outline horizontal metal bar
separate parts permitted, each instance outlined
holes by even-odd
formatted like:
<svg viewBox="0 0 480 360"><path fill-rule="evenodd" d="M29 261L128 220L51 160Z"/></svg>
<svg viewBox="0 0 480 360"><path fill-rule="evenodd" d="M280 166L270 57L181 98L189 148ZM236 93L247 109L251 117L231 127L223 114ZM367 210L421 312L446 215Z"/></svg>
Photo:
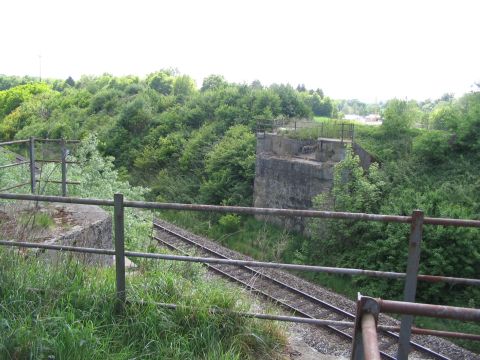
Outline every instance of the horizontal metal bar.
<svg viewBox="0 0 480 360"><path fill-rule="evenodd" d="M79 143L82 141L78 140L72 140L54 139L45 139L35 138L35 141L44 142L52 142L61 143L63 140L66 143Z"/></svg>
<svg viewBox="0 0 480 360"><path fill-rule="evenodd" d="M37 179L36 182L40 182L55 183L63 183L61 180L49 180ZM65 183L68 184L81 184L81 182L77 181L66 181Z"/></svg>
<svg viewBox="0 0 480 360"><path fill-rule="evenodd" d="M439 337L452 338L459 338L463 339L480 341L480 335L476 334L472 334L456 332L443 331L430 329L426 329L414 327L411 327L411 334L426 335L430 335ZM378 325L378 329L386 331L397 332L401 331L399 326L394 326Z"/></svg>
<svg viewBox="0 0 480 360"><path fill-rule="evenodd" d="M18 166L29 163L29 161L20 161L22 162L18 162L5 165L1 165L0 168L0 169L7 168L11 167Z"/></svg>
<svg viewBox="0 0 480 360"><path fill-rule="evenodd" d="M380 311L386 313L404 314L440 318L444 318L467 321L475 321L480 322L480 309L467 308L448 306L406 302L388 300L376 299L380 306Z"/></svg>
<svg viewBox="0 0 480 360"><path fill-rule="evenodd" d="M25 143L29 142L31 140L16 140L12 141L4 142L0 143L0 146L16 144Z"/></svg>
<svg viewBox="0 0 480 360"><path fill-rule="evenodd" d="M55 196L33 195L27 194L18 194L4 193L0 195L0 199L25 200L31 201L48 202L64 203L75 204L96 205L103 206L113 206L114 204L113 200L100 199L86 198L77 198L73 197L71 198L67 197Z"/></svg>
<svg viewBox="0 0 480 360"><path fill-rule="evenodd" d="M29 248L35 248L66 251L104 255L114 255L115 251L111 249L85 248L66 245L56 245L32 243L0 240L0 245L15 246ZM328 325L348 327L353 327L354 323L350 322L294 317L263 314L234 312L241 316L280 321L284 321L304 323L319 325ZM480 335L441 331L428 329L412 328L412 333L427 335L431 335L443 337L452 337L476 340L480 340ZM382 330L399 332L399 326L389 326L379 325L378 328ZM156 305L167 307L174 309L178 308L179 304L153 303ZM142 253L125 252L125 255L135 257ZM208 310L212 312L221 312L221 309L212 308ZM388 301L382 300L383 304ZM145 253L142 255L151 255Z"/></svg>
<svg viewBox="0 0 480 360"><path fill-rule="evenodd" d="M437 218L425 217L424 220L424 224L433 225L453 226L462 227L480 227L480 220L459 219L445 218Z"/></svg>
<svg viewBox="0 0 480 360"><path fill-rule="evenodd" d="M253 261L226 259L210 258L187 256L166 254L125 251L125 255L131 257L148 258L166 260L193 262L200 263L223 264L242 266L260 267L282 269L340 274L353 275L360 275L384 278L401 279L405 277L405 273L386 272L369 270L342 268L327 267L304 265ZM0 245L20 246L34 248L41 248L81 252L85 249L87 253L99 249L83 248L59 245L48 245L33 243L29 243L10 241L0 241ZM450 278L443 278L443 281L466 284L471 285L480 285L480 280L474 279ZM102 251L111 251L111 253L105 252L105 254L114 254L113 250L100 249Z"/></svg>
<svg viewBox="0 0 480 360"><path fill-rule="evenodd" d="M197 211L208 212L231 213L241 214L279 216L324 218L354 220L377 221L383 222L411 223L411 216L386 215L362 213L337 212L327 211L284 209L243 207L193 204L165 203L134 201L125 201L125 206L128 207L167 210ZM452 226L475 227L480 227L480 220L471 220L440 218L424 218L424 223L427 224Z"/></svg>
<svg viewBox="0 0 480 360"><path fill-rule="evenodd" d="M136 201L125 201L125 207L141 208L165 210L200 211L205 212L233 213L240 214L280 216L299 217L331 218L340 219L378 221L387 222L408 223L412 220L410 216L383 215L360 213L336 212L327 211L307 210L280 209L270 208L257 208L249 207L227 206L192 204L167 203L163 203Z"/></svg>
<svg viewBox="0 0 480 360"><path fill-rule="evenodd" d="M34 161L42 163L62 163L62 161L60 160L47 160L37 159ZM76 164L79 162L77 161L67 161L64 163L69 164Z"/></svg>
<svg viewBox="0 0 480 360"><path fill-rule="evenodd" d="M0 189L0 192L9 190L20 187L30 184L30 181L29 181L27 182L26 182L19 184L13 186L8 188Z"/></svg>
<svg viewBox="0 0 480 360"><path fill-rule="evenodd" d="M7 246L12 246L28 248L34 248L51 250L62 251L66 251L82 253L86 253L106 255L114 255L115 251L111 249L103 249L93 248L79 247L67 245L61 245L45 244L25 242L15 241L0 240L0 245Z"/></svg>
<svg viewBox="0 0 480 360"><path fill-rule="evenodd" d="M411 223L411 216L384 215L363 213L334 212L328 211L263 208L210 205L169 203L164 203L137 201L124 201L125 207L165 210L198 211L205 212L234 213L239 214L279 216L300 217L329 218L335 219L375 221L402 223ZM109 200L74 198L67 198L36 195L34 199L25 199L18 197L17 200L29 200L76 203L85 204L87 201L94 200L96 205L99 202L105 202L99 205L113 206L113 201ZM469 220L442 218L425 218L423 223L428 224L453 226L476 227L480 227L480 220ZM0 194L0 198L6 198L9 194ZM16 197L20 194L10 194ZM61 200L66 199L66 201Z"/></svg>
<svg viewBox="0 0 480 360"><path fill-rule="evenodd" d="M244 312L240 312L219 308L208 308L206 309L209 313L216 314L230 314L243 317L254 318L269 320L289 322L313 324L314 325L327 325L343 327L354 327L354 322L319 319L304 318L300 317L277 315ZM147 304L163 307L175 310L178 309L185 309L200 310L202 308L176 304L155 302L146 302L142 300L127 300L128 303Z"/></svg>

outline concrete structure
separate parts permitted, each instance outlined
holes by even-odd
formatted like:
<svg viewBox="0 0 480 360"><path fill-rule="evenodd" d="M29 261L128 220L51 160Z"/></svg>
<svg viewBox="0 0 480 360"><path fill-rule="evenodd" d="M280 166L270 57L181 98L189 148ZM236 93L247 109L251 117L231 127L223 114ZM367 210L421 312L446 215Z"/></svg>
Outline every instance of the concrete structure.
<svg viewBox="0 0 480 360"><path fill-rule="evenodd" d="M82 247L88 247L106 249L113 249L112 228L112 217L104 210L98 206L71 204L51 204L53 208L60 209L70 217L71 228L65 232L43 242L47 244L66 245ZM94 265L111 266L114 262L113 256L102 255L81 253L68 253L68 256L72 256L89 265ZM58 252L50 251L48 256L58 256Z"/></svg>
<svg viewBox="0 0 480 360"><path fill-rule="evenodd" d="M112 218L109 213L97 206L70 204L60 204L56 203L40 204L33 202L19 202L11 204L6 204L0 207L0 233L3 239L59 245L63 245L109 249L113 249L112 230ZM37 256L46 257L54 261L62 260L73 256L86 264L108 266L113 265L113 257L104 255L76 253L71 252L63 253L55 251L37 249L28 251L34 252ZM35 218L40 218L42 213L54 224L35 225Z"/></svg>
<svg viewBox="0 0 480 360"><path fill-rule="evenodd" d="M257 135L257 143L256 172L254 184L254 207L297 209L312 209L312 198L321 193L329 194L333 186L334 166L344 158L346 153L346 144L350 142L333 139L301 140L293 139L274 134L264 133ZM267 217L270 221L304 233L306 224L302 218L287 218L283 219ZM362 165L366 170L373 160L369 154L355 143L352 148L360 157Z"/></svg>

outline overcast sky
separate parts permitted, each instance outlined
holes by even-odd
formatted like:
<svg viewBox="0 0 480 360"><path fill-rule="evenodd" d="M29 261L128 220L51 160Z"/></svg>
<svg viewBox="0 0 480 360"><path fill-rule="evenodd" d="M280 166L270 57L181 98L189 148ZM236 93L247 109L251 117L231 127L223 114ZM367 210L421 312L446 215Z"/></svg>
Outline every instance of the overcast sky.
<svg viewBox="0 0 480 360"><path fill-rule="evenodd" d="M303 0L282 1L250 0L235 1L187 0L163 1L132 0L128 1L86 0L3 0L0 5L1 18L0 73L11 75L39 75L41 58L42 77L65 78L71 76L77 79L83 74L145 75L165 67L173 67L193 77L200 87L203 78L211 73L223 75L228 81L250 83L257 78L265 85L276 83L304 84L309 88L322 88L326 94L334 98L356 98L371 102L396 97L414 99L437 98L447 91L459 95L472 89L473 82L480 80L480 0L431 1L427 0L350 0L313 1Z"/></svg>

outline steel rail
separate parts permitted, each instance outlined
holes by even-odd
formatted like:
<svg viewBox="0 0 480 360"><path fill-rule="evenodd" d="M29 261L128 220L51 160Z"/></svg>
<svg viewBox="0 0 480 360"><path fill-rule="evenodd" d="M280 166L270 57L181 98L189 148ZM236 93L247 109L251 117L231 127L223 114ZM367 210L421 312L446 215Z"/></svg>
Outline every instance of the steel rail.
<svg viewBox="0 0 480 360"><path fill-rule="evenodd" d="M279 305L296 314L301 315L309 319L314 319L316 318L307 313L267 293L260 289L255 287L248 283L218 268L213 265L205 263L208 268L216 272L229 279L241 284L248 289L257 293L261 295ZM352 336L345 332L330 325L320 325L327 328L338 335L342 337L346 338L350 341L352 340ZM153 238L159 242L165 245L171 249L179 252L185 254L183 250L171 244L164 240L154 236ZM395 360L395 358L391 357L387 354L385 354L387 359ZM264 275L252 269L250 269L259 274L259 276L264 277ZM205 251L209 251L208 249L204 249ZM247 267L241 266L247 269ZM225 258L222 254L221 256Z"/></svg>
<svg viewBox="0 0 480 360"><path fill-rule="evenodd" d="M249 271L269 280L284 288L301 296L315 303L319 304L323 307L331 310L353 320L355 319L355 315L343 310L313 296L269 276L247 266L241 266ZM208 252L220 257L227 259L228 257L203 245L176 232L164 227L159 224L154 222L154 226L164 231L180 238ZM416 349L442 360L447 360L448 358L422 345L415 342L410 342L411 346ZM352 336L332 326L325 326L336 333L340 332L342 336L347 337L352 341ZM302 315L311 318L315 318L291 305L287 305L286 307ZM395 339L399 339L399 335L387 330L381 330L384 334ZM395 358L381 351L382 356L386 358L396 359ZM277 301L279 300L268 294L268 297ZM234 280L243 283L241 280L234 278ZM285 307L284 302L280 301L281 305ZM227 274L226 276L232 278L232 275ZM154 237L158 240L165 242L157 237ZM175 250L183 252L180 248Z"/></svg>
<svg viewBox="0 0 480 360"><path fill-rule="evenodd" d="M338 308L332 305L290 286L267 275L259 272L247 266L241 266L251 272L256 273L260 276L274 282L280 286L289 290L311 301L349 318L350 319L355 319L355 315ZM154 226L164 231L180 238L185 241L190 243L208 252L226 259L228 258L224 255L219 253L197 242L160 225L154 221ZM414 342L410 342L411 346L416 349L435 357L438 359L447 360L450 359L420 344ZM282 301L270 295L266 295L267 297L276 301L285 307L297 313L310 318L315 318L293 306L286 304ZM352 340L352 336L332 326L324 326L326 327L342 336ZM251 289L261 293L265 296L265 293L258 289L254 289L248 284L228 274L223 275L231 278L236 281L241 283ZM381 330L384 334L395 339L399 339L399 335L387 330ZM153 237L157 240L159 240L177 251L184 253L181 249L177 248L157 237ZM383 352L381 352L382 357L390 359L395 359L395 358ZM207 265L208 267L212 267L215 271L224 273L224 272L215 268L208 264Z"/></svg>
<svg viewBox="0 0 480 360"><path fill-rule="evenodd" d="M265 274L258 272L258 271L247 266L241 266L249 271L269 280L284 288L285 288L313 302L321 305L322 307L327 308L351 319L355 319L355 315L343 310L328 303L300 290L293 287ZM154 222L154 226L164 231L180 238L185 241L190 243L208 252L225 259L229 259L226 256L199 243L159 224ZM420 344L411 341L409 345L418 350L427 353L439 359L448 359L448 358ZM379 329L386 335L393 338L398 339L400 336L386 329ZM290 305L286 306L297 312L312 318L315 318ZM390 355L382 353L382 356L390 357L388 356ZM242 282L238 279L235 279L235 281ZM273 296L267 296L276 299ZM180 249L176 249L177 251L181 251ZM339 329L334 329L332 330L336 331ZM230 278L232 276L227 274ZM351 336L347 334L351 338Z"/></svg>

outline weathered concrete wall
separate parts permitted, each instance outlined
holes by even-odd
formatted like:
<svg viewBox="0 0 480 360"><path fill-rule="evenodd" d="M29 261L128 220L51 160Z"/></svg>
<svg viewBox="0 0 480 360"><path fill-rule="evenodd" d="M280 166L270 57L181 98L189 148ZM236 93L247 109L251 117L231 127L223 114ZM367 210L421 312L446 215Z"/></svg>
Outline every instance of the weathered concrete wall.
<svg viewBox="0 0 480 360"><path fill-rule="evenodd" d="M297 209L312 209L312 198L320 193L329 194L333 186L334 166L346 157L346 143L339 140L331 139L303 140L290 139L285 137L267 133L257 136L257 143L256 172L254 184L254 207ZM269 221L303 232L306 225L304 219L294 218L279 218L267 217ZM357 147L363 168L367 168L373 160L368 153L359 147L353 146L354 152Z"/></svg>
<svg viewBox="0 0 480 360"><path fill-rule="evenodd" d="M67 245L81 247L87 247L105 249L113 249L112 230L112 219L110 215L100 207L96 206L72 204L56 204L52 207L60 208L66 215L71 226L69 230L43 242L47 244ZM92 254L74 253L68 253L72 256L87 264L107 266L113 265L113 256ZM58 252L51 251L47 251L47 257L58 258Z"/></svg>
<svg viewBox="0 0 480 360"><path fill-rule="evenodd" d="M256 164L256 174L254 186L254 207L276 208L307 209L312 207L312 198L320 193L327 193L331 190L333 183L333 162L319 162L302 159L291 159L263 153L257 155ZM305 225L302 219L296 218L269 218L269 220L281 225L300 231L304 230Z"/></svg>

